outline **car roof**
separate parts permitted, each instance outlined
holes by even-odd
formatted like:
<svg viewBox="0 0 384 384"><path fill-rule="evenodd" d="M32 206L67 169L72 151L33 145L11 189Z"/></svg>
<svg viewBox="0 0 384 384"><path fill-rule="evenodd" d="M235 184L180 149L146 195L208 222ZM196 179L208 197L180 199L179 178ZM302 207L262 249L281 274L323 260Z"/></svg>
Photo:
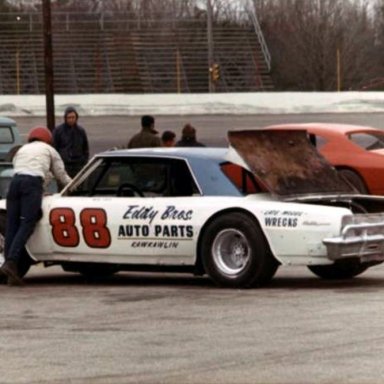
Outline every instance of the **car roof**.
<svg viewBox="0 0 384 384"><path fill-rule="evenodd" d="M228 148L208 147L173 147L169 148L157 147L152 148L126 149L109 150L95 155L98 157L123 157L140 156L147 157L182 158L189 161L200 159L204 159L213 161L219 163L226 161L225 156L228 152Z"/></svg>
<svg viewBox="0 0 384 384"><path fill-rule="evenodd" d="M224 173L220 171L220 165L225 162L230 161L225 157L228 153L228 148L201 147L176 147L170 148L156 147L154 148L128 149L112 150L97 154L94 158L109 158L113 159L120 158L135 158L142 157L148 159L152 158L159 159L159 158L183 160L187 162L192 170L204 195L215 195L238 196L242 195L236 187L227 177Z"/></svg>
<svg viewBox="0 0 384 384"><path fill-rule="evenodd" d="M265 129L276 129L299 130L297 129L315 130L319 132L329 133L333 133L337 132L343 134L354 132L369 131L383 131L380 129L367 126L354 125L350 124L329 123L315 122L310 123L294 123L273 125L265 127Z"/></svg>
<svg viewBox="0 0 384 384"><path fill-rule="evenodd" d="M107 151L94 156L98 158L112 158L110 159L137 157L149 158L180 159L188 162L202 190L205 195L225 195L232 196L239 195L239 191L235 187L220 170L220 164L228 161L249 170L270 192L282 196L316 193L338 192L351 193L351 187L338 177L337 173L333 168L314 148L309 142L304 131L287 132L277 131L272 135L266 130L257 130L235 131L228 131L229 148L205 147L179 147L165 148L161 147L133 149L120 149ZM307 160L302 162L303 156Z"/></svg>
<svg viewBox="0 0 384 384"><path fill-rule="evenodd" d="M15 120L11 119L7 117L4 117L0 116L0 126L7 126L12 125L12 126L16 125L16 124Z"/></svg>

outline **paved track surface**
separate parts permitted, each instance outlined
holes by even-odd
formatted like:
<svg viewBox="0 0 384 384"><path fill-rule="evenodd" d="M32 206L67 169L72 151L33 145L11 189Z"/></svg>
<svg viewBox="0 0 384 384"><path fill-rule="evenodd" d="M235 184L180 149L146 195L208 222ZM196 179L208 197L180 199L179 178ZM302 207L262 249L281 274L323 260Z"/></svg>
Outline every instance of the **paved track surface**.
<svg viewBox="0 0 384 384"><path fill-rule="evenodd" d="M183 125L188 122L197 128L198 139L208 145L215 146L225 146L227 131L233 129L239 129L260 128L268 125L281 123L304 122L333 122L369 125L384 129L384 114L380 113L373 114L314 114L300 115L296 114L286 115L248 115L244 116L230 115L208 116L156 116L156 127L160 133L169 129L174 131L180 137ZM99 152L113 147L126 145L130 137L140 129L140 117L124 116L96 117L80 117L79 123L85 127L88 133L92 153ZM24 135L33 126L46 123L45 118L27 117L19 117L15 119ZM56 124L62 123L62 118L56 117Z"/></svg>
<svg viewBox="0 0 384 384"><path fill-rule="evenodd" d="M0 383L56 384L153 383L249 384L260 383L382 383L384 379L384 266L373 267L359 277L348 281L322 282L304 267L280 268L271 284L263 289L242 290L220 289L214 286L208 278L196 278L186 275L122 273L105 280L90 282L75 274L63 273L59 267L44 268L34 265L26 279L27 286L21 288L1 286L0 348L1 354ZM211 145L223 145L227 129L259 127L280 122L307 121L332 121L365 124L384 128L384 114L347 115L229 116L197 116L157 117L158 130L173 129L179 134L183 124L188 121L197 127L200 140ZM138 128L139 117L84 118L80 119L88 131L93 152L124 144ZM45 122L38 118L15 118L24 134L31 126Z"/></svg>

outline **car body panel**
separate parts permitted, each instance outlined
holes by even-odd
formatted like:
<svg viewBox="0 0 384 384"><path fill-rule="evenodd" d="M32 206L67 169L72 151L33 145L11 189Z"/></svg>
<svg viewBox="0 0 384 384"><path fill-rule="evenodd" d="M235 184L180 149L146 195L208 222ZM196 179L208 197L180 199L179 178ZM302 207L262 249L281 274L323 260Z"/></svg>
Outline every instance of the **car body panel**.
<svg viewBox="0 0 384 384"><path fill-rule="evenodd" d="M265 127L266 129L281 130L301 130L306 131L310 134L315 135L320 143L317 147L319 151L331 164L340 169L351 169L361 176L365 183L369 193L376 195L384 195L384 178L382 177L384 170L384 131L379 129L363 126L343 124L321 123L299 123L297 124L282 124ZM359 135L362 137L378 137L377 143L379 147L378 149L365 149L351 140L350 138Z"/></svg>
<svg viewBox="0 0 384 384"><path fill-rule="evenodd" d="M306 169L299 183L294 183L297 173L282 188L280 183L263 182L270 189L256 186L257 192L249 192L247 181L263 181L258 163L247 156L255 141L261 150L266 132L229 134L234 144L232 148L190 148L121 150L104 152L95 156L63 191L43 198L43 215L27 244L27 249L32 258L49 264L62 263L93 263L114 264L120 267L137 265L195 267L204 256L201 252L201 244L208 227L221 217L239 213L249 218L260 230L272 255L279 263L287 265L328 265L347 257L379 262L384 261L384 236L377 233L384 225L384 197L373 197L340 192L339 187L345 184L332 174L330 181L338 186L327 191L321 184L313 184L308 190L305 185ZM322 169L333 169L310 148L310 144L301 133L293 132L289 138L284 132L287 142L297 140L301 148L320 164ZM351 225L347 218L359 216L353 210L368 207L360 219L355 221L353 229L344 233L344 226ZM241 183L224 170L227 164L240 173ZM273 168L278 168L280 156L273 157ZM276 145L275 152L286 151L285 145ZM0 202L0 211L6 212L5 200ZM263 151L263 165L270 152ZM281 135L276 131L276 135L281 142ZM254 174L247 168L255 167Z"/></svg>
<svg viewBox="0 0 384 384"><path fill-rule="evenodd" d="M342 217L350 213L346 208L322 207L321 212L316 205L289 203L263 198L263 195L252 195L247 198L241 197L196 197L124 198L117 201L113 198L60 197L60 195L54 195L44 199L44 215L28 244L29 253L37 260L56 260L122 263L194 265L197 255L197 246L203 226L214 216L226 210L240 210L248 213L258 220L276 258L283 264L318 263L318 258L326 257L326 247L318 240L338 233ZM81 224L81 213L86 209L103 210L108 218L107 223L111 241L104 247L97 247L87 244ZM58 210L71 209L74 213L74 222L78 224L79 241L71 246L63 246L55 242L49 216L54 209ZM293 245L287 248L287 243Z"/></svg>
<svg viewBox="0 0 384 384"><path fill-rule="evenodd" d="M5 161L10 150L17 146L22 145L22 140L16 122L12 119L4 117L0 117L0 161Z"/></svg>

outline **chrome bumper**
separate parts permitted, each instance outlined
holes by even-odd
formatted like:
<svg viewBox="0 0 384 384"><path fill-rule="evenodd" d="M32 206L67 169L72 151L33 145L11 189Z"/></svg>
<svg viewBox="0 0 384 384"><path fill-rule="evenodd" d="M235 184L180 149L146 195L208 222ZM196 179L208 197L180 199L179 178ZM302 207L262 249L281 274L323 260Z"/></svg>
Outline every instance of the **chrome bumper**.
<svg viewBox="0 0 384 384"><path fill-rule="evenodd" d="M340 236L328 238L324 238L323 242L327 248L328 258L333 261L352 257L358 257L361 262L379 261L384 261L384 214L359 214L351 216L345 216L342 221L342 227Z"/></svg>

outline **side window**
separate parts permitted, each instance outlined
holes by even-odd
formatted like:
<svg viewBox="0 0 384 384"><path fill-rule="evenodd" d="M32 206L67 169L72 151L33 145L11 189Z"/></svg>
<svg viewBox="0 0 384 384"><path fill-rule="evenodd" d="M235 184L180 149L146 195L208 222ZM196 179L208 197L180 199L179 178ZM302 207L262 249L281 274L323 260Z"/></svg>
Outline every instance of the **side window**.
<svg viewBox="0 0 384 384"><path fill-rule="evenodd" d="M14 142L14 138L11 127L0 127L0 144L11 144Z"/></svg>
<svg viewBox="0 0 384 384"><path fill-rule="evenodd" d="M198 189L190 171L186 162L182 160L173 160L170 164L169 187L169 196L181 197L186 196L199 195L200 193Z"/></svg>
<svg viewBox="0 0 384 384"><path fill-rule="evenodd" d="M69 195L76 196L111 196L128 197L139 196L143 197L148 196L157 196L163 194L167 184L167 171L166 166L158 161L150 159L132 158L105 158L74 190L69 193Z"/></svg>
<svg viewBox="0 0 384 384"><path fill-rule="evenodd" d="M131 164L132 179L132 183L136 186L142 191L145 196L162 196L165 192L167 188L167 181L168 169L167 165L162 160L152 159L144 159Z"/></svg>
<svg viewBox="0 0 384 384"><path fill-rule="evenodd" d="M135 176L130 165L120 161L111 161L108 165L106 171L101 174L97 183L96 190L103 191L113 191L113 195L122 184L135 184Z"/></svg>
<svg viewBox="0 0 384 384"><path fill-rule="evenodd" d="M128 197L139 196L144 197L175 196L191 196L199 192L189 169L185 161L173 159L151 158L105 158L99 164L81 183L67 194L71 196L107 196Z"/></svg>
<svg viewBox="0 0 384 384"><path fill-rule="evenodd" d="M97 166L85 179L75 186L69 191L67 193L68 196L89 196L93 195L93 192L108 168L108 163L104 161L99 161Z"/></svg>

